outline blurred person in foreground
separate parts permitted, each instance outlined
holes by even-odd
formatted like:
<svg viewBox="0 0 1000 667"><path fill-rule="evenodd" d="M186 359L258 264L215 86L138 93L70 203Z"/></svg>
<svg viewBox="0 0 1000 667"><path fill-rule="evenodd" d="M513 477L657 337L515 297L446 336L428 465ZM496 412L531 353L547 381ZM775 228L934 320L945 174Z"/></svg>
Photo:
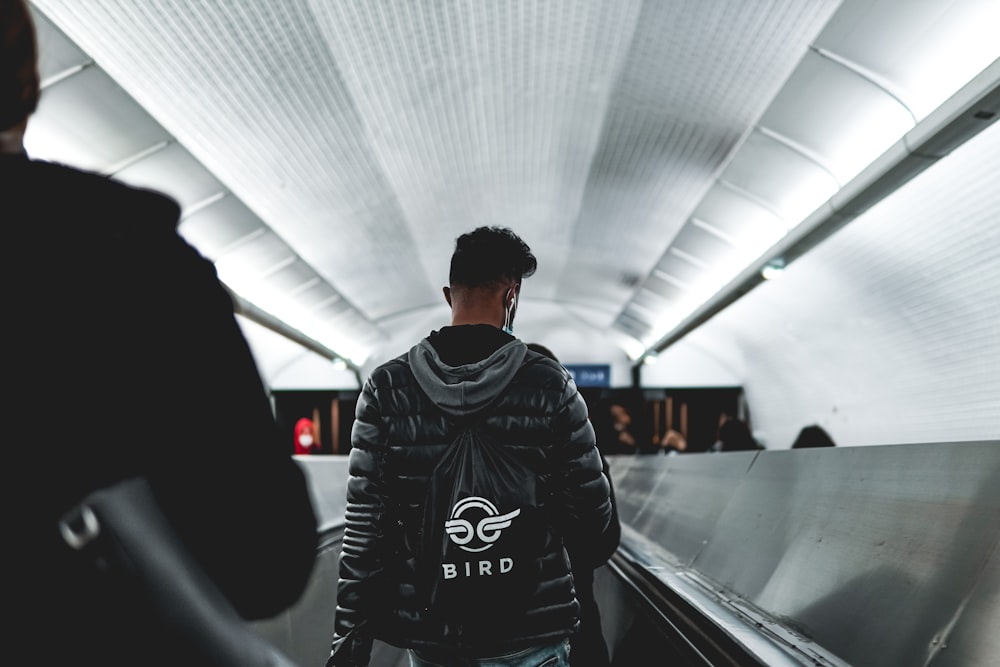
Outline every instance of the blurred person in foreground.
<svg viewBox="0 0 1000 667"><path fill-rule="evenodd" d="M5 540L17 563L7 567L16 575L7 653L32 664L142 665L193 664L171 646L157 645L157 628L142 624L136 607L120 608L104 601L74 574L75 559L60 536L58 520L89 493L132 477L146 477L169 522L197 562L244 619L261 619L278 614L300 598L312 570L317 546L316 519L303 472L287 453L251 352L235 320L231 297L217 278L214 266L178 235L179 206L169 197L64 165L33 160L24 152L23 137L40 95L35 30L27 4L21 0L1 0L0 13L0 177L7 257L3 264L4 305L9 324L5 334L5 438L15 458L7 467L17 475L6 503L15 527ZM58 433L42 451L24 446L34 440L38 424L47 424Z"/></svg>
<svg viewBox="0 0 1000 667"><path fill-rule="evenodd" d="M532 350L512 334L523 279L535 273L537 262L529 247L508 228L481 227L458 237L450 265L449 284L442 292L452 311L451 325L432 332L404 354L375 368L367 379L357 404L349 463L346 519L331 656L326 665L368 665L374 638L408 650L411 665L567 666L569 638L579 626L580 615L566 543L591 544L607 531L613 518L610 491L585 403L569 373L560 364ZM547 508L557 525L546 540L532 583L523 596L479 600L477 615L500 606L513 612L495 613L485 627L462 619L452 624L438 620L447 612L430 605L420 591L416 558L425 495L434 467L473 415L486 415L481 427L510 455L546 461Z"/></svg>

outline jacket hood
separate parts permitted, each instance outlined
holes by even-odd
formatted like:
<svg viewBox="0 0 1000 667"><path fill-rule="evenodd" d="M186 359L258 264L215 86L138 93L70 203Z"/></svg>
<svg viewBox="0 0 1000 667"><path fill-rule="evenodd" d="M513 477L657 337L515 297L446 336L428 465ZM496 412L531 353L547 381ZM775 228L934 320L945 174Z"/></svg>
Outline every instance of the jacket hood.
<svg viewBox="0 0 1000 667"><path fill-rule="evenodd" d="M502 346L485 359L473 363L457 366L450 366L443 361L431 343L425 338L408 351L408 361L418 384L432 401L446 413L456 416L473 414L485 408L500 394L504 391L522 364L528 349L522 340L515 339Z"/></svg>

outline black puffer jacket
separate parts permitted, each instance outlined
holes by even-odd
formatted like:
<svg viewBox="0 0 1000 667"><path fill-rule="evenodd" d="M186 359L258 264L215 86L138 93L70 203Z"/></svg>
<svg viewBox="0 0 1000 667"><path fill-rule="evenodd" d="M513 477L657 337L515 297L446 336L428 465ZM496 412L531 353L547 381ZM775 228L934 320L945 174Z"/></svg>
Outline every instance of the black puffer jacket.
<svg viewBox="0 0 1000 667"><path fill-rule="evenodd" d="M430 473L457 433L462 417L487 409L483 428L519 457L545 467L548 475L548 514L562 539L585 542L602 536L611 521L610 489L584 402L568 372L559 364L526 348L522 341L511 338L482 361L456 366L446 364L428 339L372 372L358 401L349 464L350 474L333 649L329 665L368 665L373 637L400 647L445 651L458 647L458 640L426 611L418 587L412 551ZM521 613L496 618L495 633L489 644L462 648L474 655L487 656L553 642L572 634L580 618L568 558L560 537L551 540L542 567L542 576Z"/></svg>

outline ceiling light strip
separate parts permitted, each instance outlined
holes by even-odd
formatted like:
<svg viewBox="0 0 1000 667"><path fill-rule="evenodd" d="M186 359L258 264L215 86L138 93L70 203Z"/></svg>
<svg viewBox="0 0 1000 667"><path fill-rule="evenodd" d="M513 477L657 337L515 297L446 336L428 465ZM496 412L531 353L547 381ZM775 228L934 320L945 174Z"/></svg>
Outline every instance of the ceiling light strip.
<svg viewBox="0 0 1000 667"><path fill-rule="evenodd" d="M662 352L763 282L762 269L776 258L782 258L786 265L820 243L876 203L889 195L945 155L933 149L943 139L950 150L973 138L997 119L1000 108L1000 60L997 60L900 139L878 159L860 173L836 196L811 215L725 286L647 349L637 359L633 369L641 368L645 355Z"/></svg>
<svg viewBox="0 0 1000 667"><path fill-rule="evenodd" d="M360 368L346 357L327 347L299 330L294 328L240 296L227 286L225 286L232 298L234 305L234 312L274 332L295 342L313 352L332 361L343 361L355 375L359 386L363 385L360 375Z"/></svg>

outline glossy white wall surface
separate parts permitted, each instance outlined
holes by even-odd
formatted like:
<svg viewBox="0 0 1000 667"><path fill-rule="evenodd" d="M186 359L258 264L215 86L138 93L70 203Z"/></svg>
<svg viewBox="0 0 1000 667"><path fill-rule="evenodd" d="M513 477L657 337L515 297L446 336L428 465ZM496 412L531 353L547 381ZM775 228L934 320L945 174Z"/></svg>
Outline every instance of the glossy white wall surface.
<svg viewBox="0 0 1000 667"><path fill-rule="evenodd" d="M712 340L711 333L696 337L691 336L661 353L655 363L644 365L641 370L642 385L649 387L732 387L742 385L745 377L745 365L739 357L739 350L734 346L730 345L728 339Z"/></svg>

